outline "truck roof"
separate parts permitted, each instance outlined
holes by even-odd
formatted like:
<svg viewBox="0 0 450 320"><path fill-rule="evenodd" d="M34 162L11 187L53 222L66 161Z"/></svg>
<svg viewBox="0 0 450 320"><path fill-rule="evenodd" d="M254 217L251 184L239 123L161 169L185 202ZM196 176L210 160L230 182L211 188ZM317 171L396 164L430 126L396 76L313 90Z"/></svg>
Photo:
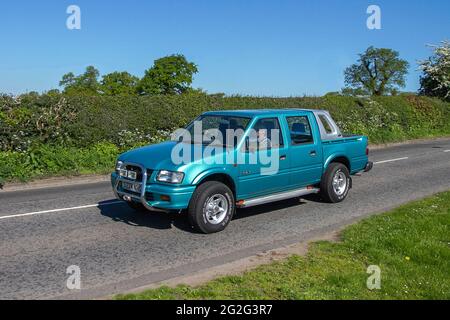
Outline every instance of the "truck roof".
<svg viewBox="0 0 450 320"><path fill-rule="evenodd" d="M230 115L246 117L251 117L264 115L266 116L270 115L291 114L299 112L319 112L324 110L312 109L295 109L291 108L289 109L259 109L237 110L231 110L213 111L205 112L204 115Z"/></svg>
<svg viewBox="0 0 450 320"><path fill-rule="evenodd" d="M291 108L289 109L261 109L239 110L233 110L213 111L205 112L204 115L211 115L228 116L243 117L252 118L258 116L273 117L281 115L290 115L294 116L301 112L312 113L318 124L321 137L322 140L331 140L336 139L342 137L341 131L335 122L332 118L328 111L324 110L316 109L297 109ZM328 132L330 129L326 129L323 124L324 120L328 125L332 132Z"/></svg>

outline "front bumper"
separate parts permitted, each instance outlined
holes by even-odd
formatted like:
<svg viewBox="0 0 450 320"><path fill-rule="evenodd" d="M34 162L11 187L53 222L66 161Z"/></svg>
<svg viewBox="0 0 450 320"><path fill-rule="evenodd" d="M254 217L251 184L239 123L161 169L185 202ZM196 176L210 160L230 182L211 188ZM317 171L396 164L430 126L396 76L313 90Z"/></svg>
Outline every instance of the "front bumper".
<svg viewBox="0 0 450 320"><path fill-rule="evenodd" d="M177 186L158 184L146 184L148 178L146 170L142 169L142 175L141 190L140 194L128 191L121 188L121 181L131 182L131 181L121 177L114 172L111 175L111 181L114 194L118 199L126 201L133 201L141 204L147 209L151 211L161 211L166 212L172 210L179 210L187 208L192 195L195 190L195 186ZM163 195L166 200L161 200Z"/></svg>

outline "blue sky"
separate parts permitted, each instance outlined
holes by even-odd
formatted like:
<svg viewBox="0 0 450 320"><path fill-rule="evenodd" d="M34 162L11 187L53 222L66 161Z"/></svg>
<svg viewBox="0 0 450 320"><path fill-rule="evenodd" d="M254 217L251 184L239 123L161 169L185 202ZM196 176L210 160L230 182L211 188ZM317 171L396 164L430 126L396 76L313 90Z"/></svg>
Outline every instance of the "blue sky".
<svg viewBox="0 0 450 320"><path fill-rule="evenodd" d="M357 55L371 45L398 50L403 58L409 61L411 66L405 90L414 91L418 88L417 60L428 57L431 50L424 45L450 38L450 1L438 0L382 0L316 0L312 1L290 0L168 0L152 1L137 0L117 1L95 0L53 0L31 1L3 1L0 5L0 92L19 93L33 90L42 91L57 87L62 74L70 71L81 73L89 64L97 67L102 74L125 70L140 77L156 58L175 53L181 53L199 65L199 74L195 75L194 85L210 92L222 92L232 94L282 96L319 95L342 88L344 84L343 70L357 59ZM367 30L366 25L366 9L371 3L380 6L382 13L382 30ZM81 8L82 30L67 30L66 25L66 9L73 3Z"/></svg>

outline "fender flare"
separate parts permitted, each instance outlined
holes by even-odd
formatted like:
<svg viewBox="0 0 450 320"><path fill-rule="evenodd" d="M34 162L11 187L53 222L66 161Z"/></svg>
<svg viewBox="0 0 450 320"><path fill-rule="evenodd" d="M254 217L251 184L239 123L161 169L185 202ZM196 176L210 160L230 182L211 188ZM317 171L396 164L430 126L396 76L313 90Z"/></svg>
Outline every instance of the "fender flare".
<svg viewBox="0 0 450 320"><path fill-rule="evenodd" d="M334 159L339 158L345 158L348 163L349 167L349 171L351 171L351 164L350 160L347 155L346 155L342 153L334 153L329 156L328 157L324 162L323 167L323 171L325 172L328 167L330 163L332 163Z"/></svg>
<svg viewBox="0 0 450 320"><path fill-rule="evenodd" d="M229 179L235 183L233 178L226 169L227 168L211 168L213 169L208 169L198 174L193 180L191 184L193 185L197 185L203 180L209 176L216 174L221 174L226 175Z"/></svg>

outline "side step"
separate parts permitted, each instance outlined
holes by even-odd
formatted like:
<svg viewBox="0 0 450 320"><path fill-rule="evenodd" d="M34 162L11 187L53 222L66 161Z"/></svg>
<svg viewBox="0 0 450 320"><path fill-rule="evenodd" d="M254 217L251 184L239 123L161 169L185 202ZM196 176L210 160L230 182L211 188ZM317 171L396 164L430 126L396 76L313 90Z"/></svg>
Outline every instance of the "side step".
<svg viewBox="0 0 450 320"><path fill-rule="evenodd" d="M292 190L286 192L278 193L266 196L259 197L246 200L241 200L236 203L237 207L241 208L245 208L259 205L277 201L298 197L319 192L320 188L308 187L304 188Z"/></svg>

